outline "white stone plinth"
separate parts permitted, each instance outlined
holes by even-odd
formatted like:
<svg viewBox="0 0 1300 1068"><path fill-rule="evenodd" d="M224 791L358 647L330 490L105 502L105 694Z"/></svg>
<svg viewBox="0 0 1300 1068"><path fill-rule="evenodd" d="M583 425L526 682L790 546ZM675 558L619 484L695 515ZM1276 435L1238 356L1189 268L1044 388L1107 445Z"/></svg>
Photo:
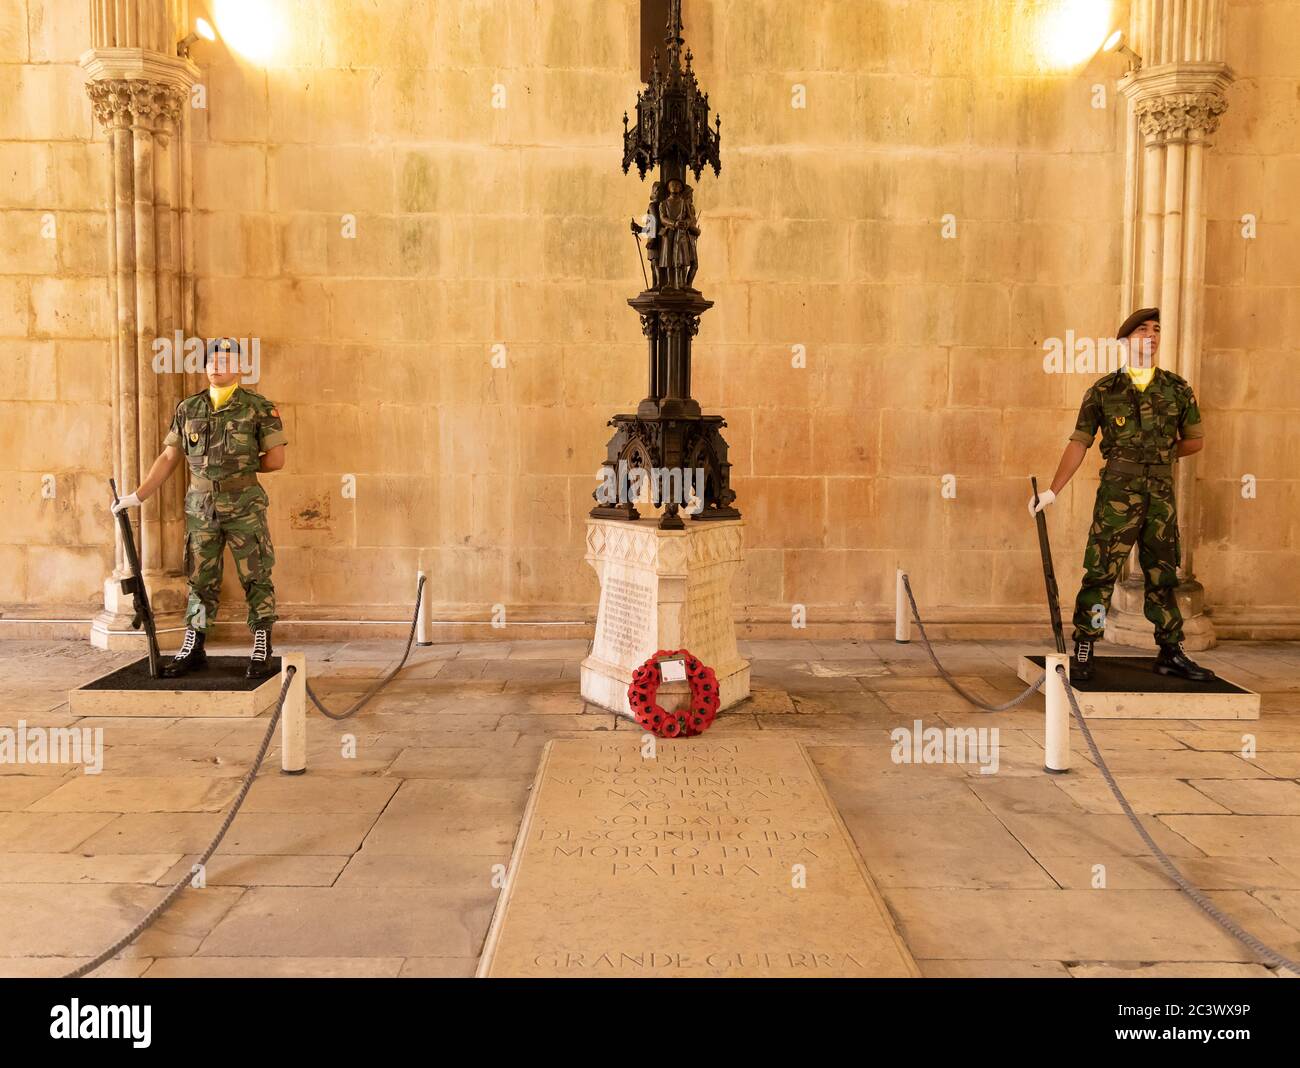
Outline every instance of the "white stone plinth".
<svg viewBox="0 0 1300 1068"><path fill-rule="evenodd" d="M121 575L115 573L104 581L104 609L93 618L90 639L92 646L106 650L147 650L147 639L143 630L132 629L131 622L135 611L133 598L120 590ZM185 626L185 612L188 594L188 583L185 576L172 572L146 571L144 579L154 617L159 647L163 652L179 649Z"/></svg>
<svg viewBox="0 0 1300 1068"><path fill-rule="evenodd" d="M657 651L686 649L716 671L723 710L750 696L750 667L738 654L731 598L731 579L742 557L743 520L686 522L686 530L660 530L654 518L635 521L589 519L586 558L596 572L601 588L595 639L590 655L581 664L581 693L586 701L631 717L627 696L633 671ZM669 710L685 704L686 683L665 684L660 689L659 703Z"/></svg>

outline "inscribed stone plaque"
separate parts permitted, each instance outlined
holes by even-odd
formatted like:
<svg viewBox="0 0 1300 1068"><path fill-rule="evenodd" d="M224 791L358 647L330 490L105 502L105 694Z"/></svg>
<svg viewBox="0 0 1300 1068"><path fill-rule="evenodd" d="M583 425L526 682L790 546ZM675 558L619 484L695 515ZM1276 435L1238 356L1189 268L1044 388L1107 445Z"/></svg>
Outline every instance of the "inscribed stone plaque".
<svg viewBox="0 0 1300 1068"><path fill-rule="evenodd" d="M633 732L608 739L553 739L544 752L480 967L480 975L554 977L725 976L915 976L918 971L805 751L795 740L726 736L656 741L656 759L642 758L642 735Z"/></svg>

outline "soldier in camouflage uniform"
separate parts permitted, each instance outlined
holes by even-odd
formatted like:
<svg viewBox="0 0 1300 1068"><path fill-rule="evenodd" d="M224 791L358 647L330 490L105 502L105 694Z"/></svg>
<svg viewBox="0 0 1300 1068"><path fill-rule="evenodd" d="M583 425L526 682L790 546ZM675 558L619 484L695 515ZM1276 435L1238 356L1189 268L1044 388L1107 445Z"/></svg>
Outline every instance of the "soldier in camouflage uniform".
<svg viewBox="0 0 1300 1068"><path fill-rule="evenodd" d="M164 669L165 677L176 677L206 666L205 631L217 615L225 546L229 546L248 606L248 625L253 634L253 649L246 674L250 679L272 675L271 629L276 619L275 593L270 576L275 558L266 520L268 498L256 475L283 467L286 438L277 407L267 399L238 384L238 342L223 338L210 344L207 365L210 388L183 400L176 410L160 456L136 492L123 498L115 510L138 505L158 488L184 457L190 469L190 487L185 499L186 533L185 557L190 589L186 615L186 634L180 652Z"/></svg>
<svg viewBox="0 0 1300 1068"><path fill-rule="evenodd" d="M1181 559L1174 490L1174 460L1198 452L1204 444L1201 417L1192 389L1184 379L1153 364L1159 344L1159 310L1140 309L1122 325L1117 337L1128 340L1129 364L1097 381L1085 394L1075 428L1050 489L1030 504L1031 514L1049 505L1068 482L1100 429L1103 467L1084 559L1084 575L1073 616L1075 649L1070 668L1072 678L1086 680L1092 677L1094 644L1102 638L1114 584L1135 540L1145 583L1144 613L1152 623L1160 652L1154 666L1155 672L1204 682L1215 675L1191 661L1182 650L1183 620L1175 597Z"/></svg>

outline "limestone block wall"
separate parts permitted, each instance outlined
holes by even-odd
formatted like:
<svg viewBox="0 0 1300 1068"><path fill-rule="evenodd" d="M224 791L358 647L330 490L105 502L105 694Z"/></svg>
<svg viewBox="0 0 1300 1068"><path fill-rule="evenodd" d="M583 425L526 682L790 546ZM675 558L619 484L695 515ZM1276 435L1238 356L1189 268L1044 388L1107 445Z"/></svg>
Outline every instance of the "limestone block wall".
<svg viewBox="0 0 1300 1068"><path fill-rule="evenodd" d="M207 54L212 106L194 130L200 329L264 337L265 389L288 413L293 461L274 481L281 574L300 600L323 607L399 603L419 562L449 610L484 612L496 602L540 618L584 615L597 596L579 549L609 416L644 395L643 338L624 300L642 286L627 218L644 210L648 188L617 170L621 113L636 96L636 3L495 1L462 4L394 3L378 14L331 2L295 16L292 37L264 68L214 48ZM1041 596L1033 531L1022 510L1030 470L1050 474L1083 383L1041 374L1041 339L1070 327L1095 333L1114 328L1121 196L1117 107L1091 108L1090 87L1123 71L1105 59L1091 78L1046 69L1031 57L1037 24L1003 4L717 2L687 4L688 35L702 79L724 121L724 175L700 181L702 288L716 302L698 338L694 393L727 418L750 548L739 597L750 619L788 620L791 602L808 604L815 622L883 614L897 563L916 570L928 600L956 618L1021 617ZM1065 507L1063 547L1081 542L1084 519ZM939 495L945 474L958 477L956 500ZM956 219L957 239L941 237L943 215ZM340 494L348 473L357 475L355 501ZM356 216L357 237L344 236L344 215ZM791 367L795 345L808 365Z"/></svg>
<svg viewBox="0 0 1300 1068"><path fill-rule="evenodd" d="M643 286L627 219L644 211L649 186L618 171L622 113L636 99L639 38L635 0L387 0L383 3L265 1L280 32L254 36L255 59L233 38L195 47L208 100L191 118L198 331L260 338L263 392L280 404L291 441L288 468L270 478L282 608L287 616L399 618L423 566L443 618L577 619L590 616L598 591L583 558L585 520L612 413L630 410L645 392L643 337L625 300ZM687 35L701 80L723 120L723 176L699 181L701 288L715 302L697 338L694 395L727 418L748 553L736 594L741 618L784 629L797 602L816 626L890 617L895 566L908 567L929 613L978 634L1045 619L1035 534L1024 509L1030 473L1049 480L1091 375L1043 374L1046 338L1111 334L1120 320L1123 130L1115 57L1072 63L1049 56L1054 5L991 0L686 0ZM107 446L108 313L100 163L75 59L86 39L80 5L21 0L0 16L0 76L32 106L0 113L0 189L7 223L0 238L0 332L26 372L0 378L6 417L0 437L0 491L22 529L1 532L0 604L34 607L93 603L109 564L106 514L96 510ZM1286 463L1300 399L1295 291L1297 0L1229 4L1229 60L1239 77L1209 162L1208 344L1201 387L1209 429L1198 563L1212 609L1244 633L1267 619L1300 629L1295 467ZM1096 481L1095 454L1051 517L1062 592L1072 597ZM83 238L67 257L14 235L47 200ZM17 497L50 464L79 492L52 506ZM1234 219L1253 209L1261 219L1256 242L1236 240ZM1232 494L1242 473L1258 474L1261 494L1248 505Z"/></svg>
<svg viewBox="0 0 1300 1068"><path fill-rule="evenodd" d="M1216 604L1215 615L1260 633L1295 633L1300 592L1300 201L1300 5L1292 3L1228 4L1227 50L1238 75L1207 171L1206 338L1202 386L1212 438L1199 465L1204 496L1198 569Z"/></svg>
<svg viewBox="0 0 1300 1068"><path fill-rule="evenodd" d="M103 141L97 140L77 58L89 43L89 7L63 0L8 0L0 6L0 606L30 615L85 618L102 602L102 580L112 566L112 535L107 504L110 443L109 375L113 321L110 301Z"/></svg>

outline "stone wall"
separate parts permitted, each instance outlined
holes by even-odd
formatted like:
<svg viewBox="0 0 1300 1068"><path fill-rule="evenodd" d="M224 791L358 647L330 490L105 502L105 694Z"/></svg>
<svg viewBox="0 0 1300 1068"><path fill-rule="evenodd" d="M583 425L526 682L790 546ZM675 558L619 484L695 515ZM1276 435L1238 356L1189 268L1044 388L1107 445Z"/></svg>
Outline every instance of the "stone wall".
<svg viewBox="0 0 1300 1068"><path fill-rule="evenodd" d="M0 608L28 615L85 618L102 602L102 580L112 567L112 536L107 505L110 443L110 341L115 329L110 299L104 142L97 139L77 57L89 45L89 6L64 0L8 0L0 6L0 366Z"/></svg>
<svg viewBox="0 0 1300 1068"><path fill-rule="evenodd" d="M582 558L585 518L613 412L630 410L645 392L644 341L626 300L643 285L626 219L644 211L649 187L618 171L622 112L634 102L639 41L634 0L386 0L382 3L266 1L285 31L257 63L221 43L196 45L209 105L192 113L198 332L260 338L263 392L281 404L291 441L288 469L267 479L274 504L278 586L287 616L398 618L422 566L445 618L566 619L590 617L598 591ZM1091 375L1044 375L1045 338L1112 334L1120 319L1123 141L1116 56L1063 67L1045 62L1039 36L1053 7L996 0L686 0L687 35L701 80L723 120L723 174L697 183L702 222L700 287L714 302L697 339L694 395L727 418L749 550L737 595L742 619L788 625L791 603L806 604L812 624L890 617L895 566L907 567L931 616L955 622L1034 624L1045 618L1034 528L1024 511L1030 473L1049 480ZM0 384L0 506L20 520L0 532L0 604L50 612L95 605L111 556L101 500L107 453L109 333L101 152L74 60L88 38L83 4L18 0L0 14L0 77L21 103L0 113L0 334L14 370ZM1198 568L1212 609L1246 633L1258 622L1285 621L1300 635L1300 504L1293 462L1300 375L1292 356L1300 322L1294 297L1300 176L1295 134L1300 0L1230 5L1229 61L1239 77L1208 165L1210 293L1202 395L1208 428ZM1096 479L1096 453L1051 517L1061 588L1072 597ZM34 239L42 210L58 218L57 248ZM1243 473L1259 476L1259 499L1243 503L1237 487ZM1256 211L1260 237L1240 240L1237 218ZM37 494L45 470L58 476L54 503Z"/></svg>
<svg viewBox="0 0 1300 1068"><path fill-rule="evenodd" d="M1202 385L1210 437L1198 467L1203 493L1198 570L1220 623L1228 621L1257 633L1300 633L1300 345L1300 3L1230 3L1227 10L1229 60L1237 76L1207 173L1206 343ZM1243 479L1254 476L1257 486L1255 499L1243 497ZM1251 221L1253 215L1257 237L1246 238Z"/></svg>

